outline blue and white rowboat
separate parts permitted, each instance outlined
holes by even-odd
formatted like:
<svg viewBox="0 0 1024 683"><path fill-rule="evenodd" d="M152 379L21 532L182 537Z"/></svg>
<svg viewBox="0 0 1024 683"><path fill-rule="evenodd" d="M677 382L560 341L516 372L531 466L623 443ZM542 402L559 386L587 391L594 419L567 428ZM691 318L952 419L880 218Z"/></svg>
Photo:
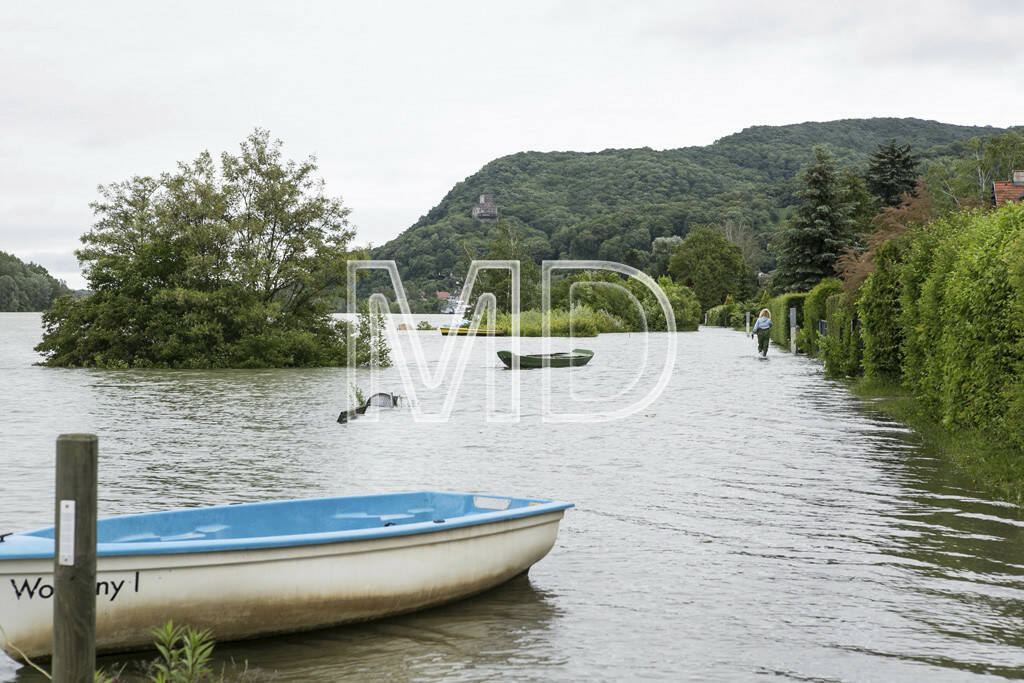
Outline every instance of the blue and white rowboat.
<svg viewBox="0 0 1024 683"><path fill-rule="evenodd" d="M241 639L366 620L433 606L484 591L528 570L552 548L567 502L443 492L406 493L242 504L100 518L97 524L97 650L105 652L145 648L152 643L151 629L168 621L211 629L216 640ZM46 657L52 653L54 528L50 527L8 536L0 545L0 624L8 636L2 647L12 656Z"/></svg>

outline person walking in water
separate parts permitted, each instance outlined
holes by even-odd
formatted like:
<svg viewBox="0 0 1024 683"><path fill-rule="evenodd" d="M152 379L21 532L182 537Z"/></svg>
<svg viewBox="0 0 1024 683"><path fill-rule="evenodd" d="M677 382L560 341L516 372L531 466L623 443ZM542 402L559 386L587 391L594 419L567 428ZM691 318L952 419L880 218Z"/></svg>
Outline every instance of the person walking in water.
<svg viewBox="0 0 1024 683"><path fill-rule="evenodd" d="M770 339L770 329L772 325L771 315L769 310L766 308L761 310L759 316L755 322L751 334L752 339L756 334L758 341L758 351L762 357L766 357L768 351Z"/></svg>

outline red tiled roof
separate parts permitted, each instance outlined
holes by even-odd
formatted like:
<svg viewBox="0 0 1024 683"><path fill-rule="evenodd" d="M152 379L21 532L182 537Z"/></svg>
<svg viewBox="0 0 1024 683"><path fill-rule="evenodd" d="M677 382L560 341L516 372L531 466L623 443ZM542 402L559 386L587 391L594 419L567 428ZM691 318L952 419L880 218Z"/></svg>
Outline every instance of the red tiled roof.
<svg viewBox="0 0 1024 683"><path fill-rule="evenodd" d="M436 291L436 297L440 299L446 299L450 297L452 295L448 292L444 291Z"/></svg>
<svg viewBox="0 0 1024 683"><path fill-rule="evenodd" d="M993 193L996 206L1000 206L1010 201L1020 201L1024 200L1024 185L1015 184L1011 181L999 182L993 182Z"/></svg>

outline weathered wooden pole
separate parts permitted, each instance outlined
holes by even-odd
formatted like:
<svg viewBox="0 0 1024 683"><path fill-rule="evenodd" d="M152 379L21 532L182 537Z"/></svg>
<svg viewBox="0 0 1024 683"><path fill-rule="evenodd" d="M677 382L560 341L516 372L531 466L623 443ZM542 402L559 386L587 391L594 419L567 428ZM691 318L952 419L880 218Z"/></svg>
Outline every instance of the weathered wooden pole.
<svg viewBox="0 0 1024 683"><path fill-rule="evenodd" d="M796 308L792 306L789 310L790 324L790 332L791 352L795 354L797 350L797 335L798 329L796 325Z"/></svg>
<svg viewBox="0 0 1024 683"><path fill-rule="evenodd" d="M91 683L94 679L95 660L96 588L96 531L98 438L90 434L63 434L57 440L54 583L53 655L52 659L53 681L61 683Z"/></svg>

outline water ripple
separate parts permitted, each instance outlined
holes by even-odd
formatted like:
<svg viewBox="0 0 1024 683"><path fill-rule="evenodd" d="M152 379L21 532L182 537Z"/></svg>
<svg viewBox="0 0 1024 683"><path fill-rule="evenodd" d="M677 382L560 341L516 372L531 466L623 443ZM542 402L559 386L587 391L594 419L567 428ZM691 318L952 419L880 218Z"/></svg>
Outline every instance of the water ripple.
<svg viewBox="0 0 1024 683"><path fill-rule="evenodd" d="M2 506L3 529L47 525L52 514L53 444L58 433L85 431L101 436L101 514L281 498L431 488L544 496L574 500L552 553L525 577L456 605L368 624L218 647L218 657L244 659L287 680L628 680L747 680L764 674L799 681L879 680L904 681L1024 677L1024 549L1020 509L988 498L923 447L919 437L824 377L818 362L772 350L767 362L758 360L744 335L716 328L680 335L676 369L663 396L629 420L589 424L542 423L542 379L551 372L555 410L581 409L572 394L611 398L638 375L637 335L608 335L574 343L597 351L591 365L569 371L505 372L492 354L509 340L451 339L472 351L451 419L438 425L414 421L408 408L340 426L333 420L347 404L347 373L337 369L288 371L67 371L32 366L39 316L0 313ZM487 385L503 398L520 379L523 411L519 424L487 423ZM434 370L447 337L410 331L402 339L420 341ZM433 391L420 386L417 402L424 411L440 411L450 379ZM9 662L0 662L0 679L36 680ZM652 355L666 349L666 335L651 336ZM390 369L382 382L400 391L398 369ZM641 384L649 387L659 370L653 362ZM541 340L523 340L524 352L541 350Z"/></svg>

